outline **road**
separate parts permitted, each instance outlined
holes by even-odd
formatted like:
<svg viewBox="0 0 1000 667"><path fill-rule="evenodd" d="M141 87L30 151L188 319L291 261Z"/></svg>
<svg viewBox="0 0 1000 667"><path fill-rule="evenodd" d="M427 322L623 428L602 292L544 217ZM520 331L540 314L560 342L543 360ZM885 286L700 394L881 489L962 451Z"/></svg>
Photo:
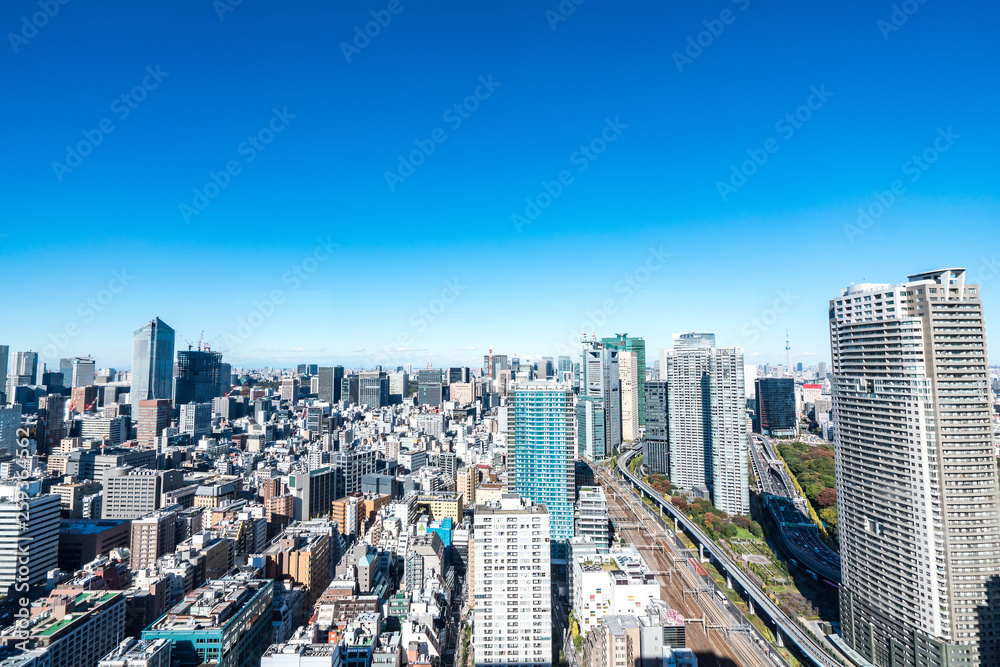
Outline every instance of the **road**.
<svg viewBox="0 0 1000 667"><path fill-rule="evenodd" d="M838 663L809 635L790 619L784 613L758 586L755 581L735 564L723 549L710 540L698 526L639 478L628 471L627 464L637 451L624 451L618 459L618 473L636 487L641 489L659 505L665 509L669 516L684 526L685 532L697 542L702 544L719 568L731 576L753 601L755 609L764 613L778 624L781 632L795 648L795 652L808 664L824 667L838 667Z"/></svg>
<svg viewBox="0 0 1000 667"><path fill-rule="evenodd" d="M697 553L687 549L677 537L663 527L631 492L605 471L601 470L596 473L607 494L610 519L615 523L617 533L623 540L636 546L651 569L657 574L662 600L685 616L687 646L698 654L700 667L732 667L736 665L750 667L774 666L771 649L760 644L767 644L756 630L736 611L728 600L724 603L717 598L719 590L709 575L698 576L689 561L698 557ZM787 664L776 655L778 665Z"/></svg>

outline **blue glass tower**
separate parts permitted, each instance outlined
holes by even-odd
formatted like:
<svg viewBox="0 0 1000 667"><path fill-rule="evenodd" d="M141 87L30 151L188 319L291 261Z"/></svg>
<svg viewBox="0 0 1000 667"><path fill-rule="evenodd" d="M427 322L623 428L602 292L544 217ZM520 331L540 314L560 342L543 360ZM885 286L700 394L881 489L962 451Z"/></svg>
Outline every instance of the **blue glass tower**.
<svg viewBox="0 0 1000 667"><path fill-rule="evenodd" d="M573 536L575 488L574 439L574 409L572 388L567 384L553 381L531 381L514 383L508 410L509 427L513 435L509 445L509 458L513 458L513 490L518 494L546 507L550 517L552 556L554 562L565 561L567 544Z"/></svg>
<svg viewBox="0 0 1000 667"><path fill-rule="evenodd" d="M175 331L158 318L134 330L130 397L133 419L138 415L138 402L145 400L170 399L172 391ZM68 385L72 379L64 377L64 384Z"/></svg>

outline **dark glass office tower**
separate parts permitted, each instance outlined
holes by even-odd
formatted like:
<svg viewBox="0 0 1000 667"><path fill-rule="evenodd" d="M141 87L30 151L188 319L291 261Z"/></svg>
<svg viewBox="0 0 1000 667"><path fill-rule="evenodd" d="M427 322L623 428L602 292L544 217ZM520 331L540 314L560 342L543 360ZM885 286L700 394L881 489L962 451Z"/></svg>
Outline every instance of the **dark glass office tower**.
<svg viewBox="0 0 1000 667"><path fill-rule="evenodd" d="M793 437L797 431L796 409L794 380L790 378L781 379L773 378L760 378L756 380L757 408L755 415L755 432L776 437Z"/></svg>
<svg viewBox="0 0 1000 667"><path fill-rule="evenodd" d="M177 353L177 376L174 383L173 402L175 406L192 402L199 403L211 402L215 398L219 396L220 389L221 353L204 350L182 350Z"/></svg>

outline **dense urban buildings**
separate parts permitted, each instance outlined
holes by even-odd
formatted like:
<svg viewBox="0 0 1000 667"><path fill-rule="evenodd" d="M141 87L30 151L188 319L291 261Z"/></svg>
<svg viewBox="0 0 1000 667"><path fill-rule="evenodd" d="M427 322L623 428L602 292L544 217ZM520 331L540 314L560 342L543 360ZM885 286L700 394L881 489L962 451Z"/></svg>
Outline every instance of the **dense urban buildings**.
<svg viewBox="0 0 1000 667"><path fill-rule="evenodd" d="M1000 594L1000 493L998 489L996 447L992 431L983 309L978 285L967 284L965 269L951 268L908 276L907 282L894 284L860 283L846 288L829 304L842 573L840 613L843 640L875 665L998 665L996 616Z"/></svg>

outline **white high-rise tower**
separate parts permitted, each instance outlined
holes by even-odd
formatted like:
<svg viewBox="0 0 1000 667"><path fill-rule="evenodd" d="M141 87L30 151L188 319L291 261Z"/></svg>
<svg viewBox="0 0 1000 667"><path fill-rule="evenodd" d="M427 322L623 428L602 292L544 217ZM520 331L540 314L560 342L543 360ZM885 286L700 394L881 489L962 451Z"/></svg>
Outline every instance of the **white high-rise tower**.
<svg viewBox="0 0 1000 667"><path fill-rule="evenodd" d="M965 284L965 270L953 268L913 275L903 284L853 284L830 302L830 315L838 504L842 573L840 612L843 639L869 661L880 666L998 665L996 611L1000 606L1000 510L983 313L978 286Z"/></svg>

